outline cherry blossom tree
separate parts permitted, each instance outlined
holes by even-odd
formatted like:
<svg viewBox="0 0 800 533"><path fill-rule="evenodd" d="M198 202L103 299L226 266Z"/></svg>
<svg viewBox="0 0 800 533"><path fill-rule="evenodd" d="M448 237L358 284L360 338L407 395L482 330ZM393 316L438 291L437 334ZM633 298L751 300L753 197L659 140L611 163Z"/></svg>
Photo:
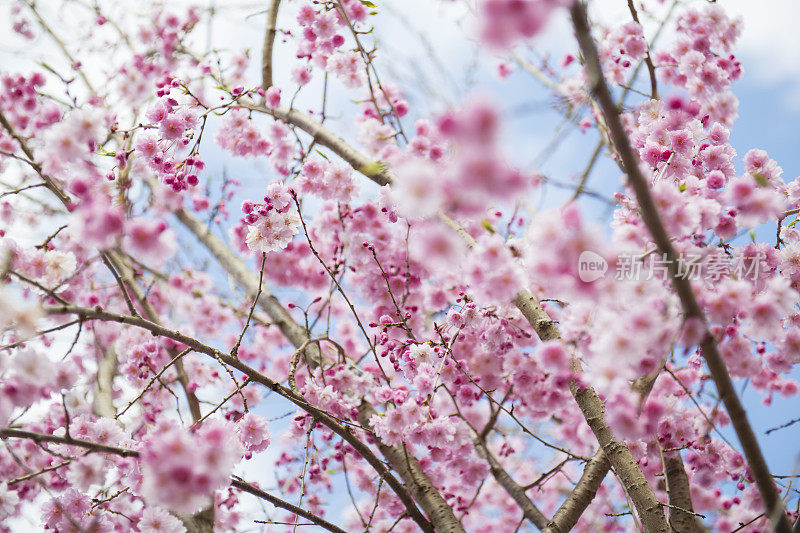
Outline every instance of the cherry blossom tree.
<svg viewBox="0 0 800 533"><path fill-rule="evenodd" d="M391 0L274 0L248 5L13 0L3 23L21 52L0 73L0 530L183 532L328 530L333 531L798 531L797 490L769 469L736 385L746 380L764 402L799 394L791 373L800 360L800 233L793 225L800 208L800 180L785 181L778 163L757 147L739 157L728 139L738 114L731 84L744 74L734 49L744 23L713 2L627 0L628 17L609 26L593 21L595 5L578 0L464 0L462 30L496 60L501 79L519 69L528 84L544 85L568 127L599 133L599 141L570 201L535 209L528 199L567 176L544 175L509 148L497 100L477 91L430 114L408 99L414 83L387 75L375 17ZM599 225L580 200L597 193L588 183L598 161L614 167L621 186L605 193L614 215ZM570 19L569 53L559 62L537 60L530 46L553 18ZM211 25L228 10L246 11L241 23L259 30L260 42L216 41ZM777 223L777 242L760 241L751 230ZM235 177L216 169L242 164Z"/></svg>

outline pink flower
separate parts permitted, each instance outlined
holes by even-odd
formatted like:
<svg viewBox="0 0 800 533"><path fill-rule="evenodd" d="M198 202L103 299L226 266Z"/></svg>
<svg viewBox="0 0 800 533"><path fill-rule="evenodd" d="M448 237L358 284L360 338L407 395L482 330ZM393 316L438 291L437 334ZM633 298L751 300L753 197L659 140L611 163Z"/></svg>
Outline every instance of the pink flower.
<svg viewBox="0 0 800 533"><path fill-rule="evenodd" d="M151 135L144 135L136 137L135 148L141 155L147 159L152 159L158 152L158 145L155 137Z"/></svg>
<svg viewBox="0 0 800 533"><path fill-rule="evenodd" d="M553 8L559 4L558 0L484 0L481 4L481 37L484 42L495 48L510 48L517 40L531 38L543 29Z"/></svg>
<svg viewBox="0 0 800 533"><path fill-rule="evenodd" d="M431 272L446 272L450 269L456 268L466 256L467 248L463 238L450 228L444 226L437 221L428 222L413 226L410 236L409 249L412 258L429 267Z"/></svg>
<svg viewBox="0 0 800 533"><path fill-rule="evenodd" d="M398 176L397 184L392 188L392 197L396 200L398 213L403 216L417 218L422 218L433 215L439 207L443 199L443 193L437 185L437 180L441 172L438 167L431 163L417 158L411 158L396 166L395 171Z"/></svg>
<svg viewBox="0 0 800 533"><path fill-rule="evenodd" d="M149 506L145 508L137 525L140 533L184 533L186 529L178 518L168 513L165 509L159 507Z"/></svg>
<svg viewBox="0 0 800 533"><path fill-rule="evenodd" d="M248 248L253 251L269 252L283 249L288 245L294 235L298 233L301 222L295 209L290 209L282 213L272 208L256 218L255 222L249 226L246 241Z"/></svg>
<svg viewBox="0 0 800 533"><path fill-rule="evenodd" d="M172 256L175 250L174 243L174 234L167 230L167 224L162 220L154 220L139 218L127 222L123 243L124 247L136 257L161 265Z"/></svg>
<svg viewBox="0 0 800 533"><path fill-rule="evenodd" d="M316 34L320 39L326 40L332 37L336 30L337 20L337 16L335 10L332 10L322 14L319 14L314 22L313 27Z"/></svg>
<svg viewBox="0 0 800 533"><path fill-rule="evenodd" d="M97 200L82 205L74 212L76 231L80 234L87 245L102 249L110 247L122 232L124 227L124 215L120 207L103 205L101 200Z"/></svg>
<svg viewBox="0 0 800 533"><path fill-rule="evenodd" d="M171 114L160 123L159 132L165 140L174 140L180 138L183 134L185 130L185 124L181 117L174 114Z"/></svg>
<svg viewBox="0 0 800 533"><path fill-rule="evenodd" d="M270 433L267 428L267 420L248 411L237 424L238 434L240 440L243 446L250 452L259 452L264 450L270 445Z"/></svg>
<svg viewBox="0 0 800 533"><path fill-rule="evenodd" d="M557 373L568 372L570 369L570 357L568 352L560 342L556 341L546 341L540 348L538 352L538 356L541 360L544 368L547 372Z"/></svg>
<svg viewBox="0 0 800 533"><path fill-rule="evenodd" d="M176 425L156 428L147 437L141 450L142 494L149 503L166 507L178 513L191 514L211 503L214 491L227 486L233 467L241 458L241 448L232 427L217 421L207 420L195 435Z"/></svg>
<svg viewBox="0 0 800 533"><path fill-rule="evenodd" d="M291 78L294 82L301 86L305 85L310 82L311 78L311 72L309 67L302 65L297 65L292 69Z"/></svg>
<svg viewBox="0 0 800 533"><path fill-rule="evenodd" d="M274 108L279 108L281 101L281 90L278 88L273 86L268 88L266 92L265 99L267 107Z"/></svg>

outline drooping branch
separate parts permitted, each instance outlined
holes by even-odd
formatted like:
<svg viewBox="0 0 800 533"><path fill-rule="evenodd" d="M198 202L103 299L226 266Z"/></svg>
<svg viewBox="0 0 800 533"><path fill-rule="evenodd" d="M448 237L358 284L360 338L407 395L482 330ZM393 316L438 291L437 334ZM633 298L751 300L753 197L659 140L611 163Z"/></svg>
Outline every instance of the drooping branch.
<svg viewBox="0 0 800 533"><path fill-rule="evenodd" d="M271 503L277 507L282 508L311 521L317 525L336 533L345 533L345 531L337 526L312 513L292 504L274 496L234 476L231 485L241 490Z"/></svg>
<svg viewBox="0 0 800 533"><path fill-rule="evenodd" d="M65 43L55 32L47 22L43 18L36 7L35 2L30 0L24 0L24 2L35 16L40 26L53 40L69 62L72 69L76 71L86 87L91 94L98 94L81 66L80 62L76 60L67 47Z"/></svg>
<svg viewBox="0 0 800 533"><path fill-rule="evenodd" d="M651 99L657 99L658 97L657 82L655 68L650 53L650 48L648 45L644 60L648 70L651 87ZM634 21L638 24L640 24L638 13L634 4L634 0L627 0L629 10Z"/></svg>
<svg viewBox="0 0 800 533"><path fill-rule="evenodd" d="M603 75L596 45L592 38L585 7L581 1L576 1L569 10L587 71L589 87L594 94L602 110L610 136L628 174L628 182L634 191L639 205L642 219L650 232L657 247L667 263L674 290L679 296L686 319L696 319L705 325L705 317L692 289L690 280L677 273L678 257L659 214L647 180L641 171L639 159L632 147ZM791 527L776 485L770 473L754 432L748 420L743 406L736 392L715 340L706 327L700 347L720 397L729 415L762 498L769 518L777 531L789 533Z"/></svg>

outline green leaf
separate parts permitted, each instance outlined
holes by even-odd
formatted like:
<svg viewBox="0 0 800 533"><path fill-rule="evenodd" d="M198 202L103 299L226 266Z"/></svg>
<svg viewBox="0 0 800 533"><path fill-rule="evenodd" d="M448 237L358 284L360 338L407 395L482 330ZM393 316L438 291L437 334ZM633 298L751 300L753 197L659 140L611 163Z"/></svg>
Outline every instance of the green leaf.
<svg viewBox="0 0 800 533"><path fill-rule="evenodd" d="M360 0L361 3L366 6L370 8L377 8L377 6L372 2L368 0Z"/></svg>
<svg viewBox="0 0 800 533"><path fill-rule="evenodd" d="M495 229L493 228L491 224L488 220L484 219L481 223L482 227L492 234L496 233Z"/></svg>
<svg viewBox="0 0 800 533"><path fill-rule="evenodd" d="M752 242L755 243L755 231L753 230L752 229L749 233L749 235L751 239Z"/></svg>
<svg viewBox="0 0 800 533"><path fill-rule="evenodd" d="M767 179L766 176L760 173L753 173L751 174L757 183L761 186L766 186L769 184Z"/></svg>
<svg viewBox="0 0 800 533"><path fill-rule="evenodd" d="M384 170L386 168L385 164L379 161L378 161L365 165L358 169L358 171L367 176L373 176Z"/></svg>
<svg viewBox="0 0 800 533"><path fill-rule="evenodd" d="M679 184L679 191L681 192L685 192L688 188L688 187L685 182Z"/></svg>

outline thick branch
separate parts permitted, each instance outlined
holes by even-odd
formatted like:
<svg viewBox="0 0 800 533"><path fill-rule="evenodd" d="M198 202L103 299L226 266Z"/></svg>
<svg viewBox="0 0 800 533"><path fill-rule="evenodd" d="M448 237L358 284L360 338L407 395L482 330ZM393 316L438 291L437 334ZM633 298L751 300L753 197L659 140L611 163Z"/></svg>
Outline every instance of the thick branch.
<svg viewBox="0 0 800 533"><path fill-rule="evenodd" d="M614 467L616 474L630 496L647 531L667 531L667 525L661 505L628 448L624 443L616 441L604 418L604 405L594 389L585 385L580 386L573 380L570 384L570 389L583 415L597 439L605 455ZM561 338L555 323L529 291L521 290L513 301L543 341ZM576 373L581 371L579 362L573 358L572 365Z"/></svg>
<svg viewBox="0 0 800 533"><path fill-rule="evenodd" d="M635 506L646 532L667 532L667 525L661 503L656 497L633 456L625 443L616 440L611 429L605 421L603 404L595 390L588 386L578 384L573 380L570 384L570 389L587 422L598 441L605 455L613 466L616 474ZM573 366L578 362L573 359Z"/></svg>
<svg viewBox="0 0 800 533"><path fill-rule="evenodd" d="M662 461L664 469L669 506L668 510L669 522L670 527L673 531L689 533L701 533L707 530L693 513L693 507L691 497L689 481L679 451L666 452L661 450Z"/></svg>
<svg viewBox="0 0 800 533"><path fill-rule="evenodd" d="M295 109L283 108L277 108L273 109L255 105L243 105L242 107L268 114L275 118L297 127L309 134L316 143L328 148L350 165L354 169L380 185L392 184L392 174L381 164L365 156L353 148L343 139L323 126L312 118Z"/></svg>
<svg viewBox="0 0 800 533"><path fill-rule="evenodd" d="M527 290L520 290L513 301L514 304L533 327L539 338L543 341L559 339L561 336L555 321L551 319L538 300Z"/></svg>
<svg viewBox="0 0 800 533"><path fill-rule="evenodd" d="M588 74L589 86L595 95L602 110L612 140L628 174L628 181L636 195L642 218L669 267L673 286L680 299L686 318L695 318L705 322L705 317L692 289L690 280L683 277L675 270L678 257L659 215L647 181L640 168L639 158L633 150L608 87L603 77L596 46L592 37L583 3L577 0L570 9L573 23ZM777 531L789 533L791 527L776 485L772 478L757 440L714 339L707 329L700 346L714 382L731 420L766 508L767 515Z"/></svg>
<svg viewBox="0 0 800 533"><path fill-rule="evenodd" d="M118 360L116 351L110 347L103 347L102 352L102 356L98 364L96 379L95 393L93 401L93 410L94 414L100 417L115 418L117 413L113 403L113 380L116 372Z"/></svg>
<svg viewBox="0 0 800 533"><path fill-rule="evenodd" d="M564 533L571 530L594 498L606 475L611 465L601 448L588 462L580 479L567 498L556 511L551 522L543 529L543 533Z"/></svg>
<svg viewBox="0 0 800 533"><path fill-rule="evenodd" d="M455 516L451 506L445 501L440 492L424 472L418 460L408 452L404 445L396 446L389 446L377 440L380 451L405 482L410 492L436 527L437 532L448 532L464 533L463 527ZM369 427L370 418L376 413L372 405L363 400L359 408L358 418L362 426Z"/></svg>
<svg viewBox="0 0 800 533"><path fill-rule="evenodd" d="M475 444L476 452L489 463L492 474L498 483L519 506L523 513L523 516L541 530L547 527L549 520L538 508L525 493L525 488L516 483L493 455L479 436L474 435L473 441Z"/></svg>
<svg viewBox="0 0 800 533"><path fill-rule="evenodd" d="M280 0L271 0L267 13L267 23L262 54L262 89L266 90L273 85L273 52L274 42L277 31L277 19L280 2Z"/></svg>

